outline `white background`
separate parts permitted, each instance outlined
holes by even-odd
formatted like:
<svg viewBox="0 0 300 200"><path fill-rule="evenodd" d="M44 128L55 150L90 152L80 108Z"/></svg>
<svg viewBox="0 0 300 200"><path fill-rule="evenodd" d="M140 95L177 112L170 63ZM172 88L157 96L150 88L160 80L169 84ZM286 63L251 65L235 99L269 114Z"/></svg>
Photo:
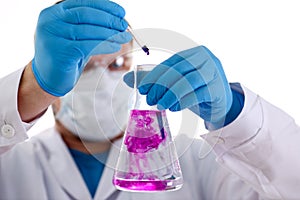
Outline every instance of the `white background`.
<svg viewBox="0 0 300 200"><path fill-rule="evenodd" d="M299 75L300 59L300 33L299 24L300 14L297 0L251 0L246 1L240 0L186 0L182 1L166 0L117 0L127 11L126 17L134 28L163 28L178 32L185 35L200 44L207 46L222 62L229 81L234 82L240 82L261 96L284 110L300 122L300 98L299 91L300 79ZM0 72L0 78L24 66L32 59L34 53L33 44L33 36L39 12L44 8L49 6L57 1L51 0L10 0L1 2L0 13L0 23L1 27L0 38L1 65ZM29 133L34 134L42 129L54 125L50 110ZM6 91L1 91L2 96Z"/></svg>

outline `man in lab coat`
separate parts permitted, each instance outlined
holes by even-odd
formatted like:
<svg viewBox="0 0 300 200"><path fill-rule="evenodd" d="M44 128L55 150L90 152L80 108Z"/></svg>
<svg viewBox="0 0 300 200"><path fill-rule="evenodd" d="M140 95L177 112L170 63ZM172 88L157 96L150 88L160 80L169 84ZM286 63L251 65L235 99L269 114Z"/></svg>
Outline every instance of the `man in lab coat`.
<svg viewBox="0 0 300 200"><path fill-rule="evenodd" d="M123 57L126 61L126 45L132 38L125 32L127 25L123 19L124 11L120 6L108 1L97 1L87 0L83 2L69 0L44 10L39 17L35 41L35 57L26 67L0 79L0 89L6 93L0 97L1 108L0 121L1 130L0 137L0 199L151 199L296 199L300 197L299 189L300 176L298 172L300 162L298 154L300 148L298 144L300 130L292 118L245 87L238 84L229 85L221 65L216 57L205 47L201 46L180 52L168 59L147 75L141 83L140 92L148 96L148 104L156 104L163 108L174 111L186 108L205 120L206 126L211 131L200 140L182 136L175 141L178 152L182 152L179 157L184 179L183 187L175 192L142 193L121 192L115 189L112 183L113 171L118 155L120 141L119 137L125 122L120 105L127 98L126 87L120 80L121 72L128 69L125 64L116 70L113 66L118 66L116 58ZM57 121L56 127L27 140L26 132L46 110L52 103ZM119 110L120 118L115 119L101 103L107 106L106 98ZM203 150L207 147L215 150L199 160L199 149ZM113 92L110 88L116 88L123 92ZM128 74L124 79L129 84L130 78ZM164 76L164 83L159 79ZM180 89L175 85L180 82ZM115 21L112 26L111 20Z"/></svg>

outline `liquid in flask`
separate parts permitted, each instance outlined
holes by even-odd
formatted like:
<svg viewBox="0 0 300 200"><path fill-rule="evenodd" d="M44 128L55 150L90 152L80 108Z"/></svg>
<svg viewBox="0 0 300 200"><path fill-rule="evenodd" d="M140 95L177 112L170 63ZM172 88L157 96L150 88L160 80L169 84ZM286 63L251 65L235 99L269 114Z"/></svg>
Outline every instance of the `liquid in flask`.
<svg viewBox="0 0 300 200"><path fill-rule="evenodd" d="M175 146L169 127L165 110L159 110L154 106L148 106L144 95L139 94L136 86L140 79L139 80L140 70L144 75L144 72L153 69L154 65L138 65L135 70L135 101L134 108L130 112L127 129L126 129L113 179L113 183L117 189L127 191L146 192L165 191L176 190L182 187L183 181L181 170Z"/></svg>

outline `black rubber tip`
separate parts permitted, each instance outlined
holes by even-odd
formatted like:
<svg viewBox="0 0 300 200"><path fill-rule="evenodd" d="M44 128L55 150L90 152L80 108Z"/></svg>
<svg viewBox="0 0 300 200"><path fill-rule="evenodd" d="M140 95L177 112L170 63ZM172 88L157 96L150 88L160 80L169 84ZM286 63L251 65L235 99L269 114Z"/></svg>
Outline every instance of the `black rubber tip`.
<svg viewBox="0 0 300 200"><path fill-rule="evenodd" d="M149 49L145 44L142 48L144 52L148 55L150 54Z"/></svg>

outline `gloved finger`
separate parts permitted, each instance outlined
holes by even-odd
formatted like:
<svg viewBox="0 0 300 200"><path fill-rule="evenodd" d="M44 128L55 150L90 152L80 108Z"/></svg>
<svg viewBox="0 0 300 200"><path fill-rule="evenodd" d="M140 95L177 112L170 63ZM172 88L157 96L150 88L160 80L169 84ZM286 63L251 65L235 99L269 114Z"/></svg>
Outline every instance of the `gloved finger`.
<svg viewBox="0 0 300 200"><path fill-rule="evenodd" d="M177 102L168 109L171 111L179 111L205 102L209 102L210 104L212 97L212 95L209 90L207 86L205 86L197 89L196 90L189 93L184 96Z"/></svg>
<svg viewBox="0 0 300 200"><path fill-rule="evenodd" d="M124 19L111 14L105 11L99 10L93 8L85 7L76 7L78 8L73 8L68 10L68 12L65 12L62 20L68 24L86 24L98 26L102 26L108 28L120 31L124 31L128 28L128 23Z"/></svg>
<svg viewBox="0 0 300 200"><path fill-rule="evenodd" d="M67 40L63 38L59 38L56 40L62 40L61 43L69 44L68 47L69 47L68 51L64 51L64 54L69 53L73 54L68 56L72 57L70 58L78 56L85 58L89 56L101 54L109 54L117 52L121 49L121 44L128 43L131 39L131 35L126 32L122 32L118 34L113 36L108 40L81 40L73 41Z"/></svg>
<svg viewBox="0 0 300 200"><path fill-rule="evenodd" d="M147 101L149 105L155 105L160 101L167 109L173 101L169 102L168 100L164 101L163 98L166 92L171 90L179 99L184 95L192 90L197 88L209 82L214 79L216 74L215 71L214 63L206 51L204 53L202 48L195 48L198 50L191 54L184 52L186 57L182 60L180 62L176 63L170 68L162 75L158 77L155 83L147 82L150 79L147 79L148 75L143 81L143 85L145 82L149 84L143 87L144 90L147 91ZM192 89L189 91L185 91L185 89L189 89L192 85ZM178 88L178 83L182 84Z"/></svg>
<svg viewBox="0 0 300 200"><path fill-rule="evenodd" d="M203 54L204 46L198 46L193 48L192 48L179 52L172 56L168 59L163 62L162 63L162 64L170 66L172 66L183 60L186 60L190 62L190 65L195 66L195 67L199 65L199 61L204 58L199 57L202 55L204 55L206 54Z"/></svg>
<svg viewBox="0 0 300 200"><path fill-rule="evenodd" d="M129 71L131 72L127 72L123 77L123 81L130 87L133 88L135 83L134 71ZM139 80L136 80L138 85L144 77L150 72L148 71L139 71L137 77L138 77L137 79Z"/></svg>
<svg viewBox="0 0 300 200"><path fill-rule="evenodd" d="M148 94L151 89L155 91L157 88L160 93L161 94L166 92L167 88L179 79L179 78L183 76L175 70L172 69L173 65L180 63L184 60L184 58L176 54L166 60L155 67L149 75L149 76L145 77L139 86L139 92L142 94ZM154 98L148 97L149 104L153 105L157 103L152 100L157 99L159 99L161 95L157 94L156 95L152 97ZM164 74L168 71L168 76ZM155 87L152 89L153 85Z"/></svg>
<svg viewBox="0 0 300 200"><path fill-rule="evenodd" d="M107 38L106 41L120 44L124 44L130 42L132 39L132 35L128 32L124 31L126 32L120 32L111 36L112 37Z"/></svg>
<svg viewBox="0 0 300 200"><path fill-rule="evenodd" d="M55 27L52 32L52 33L55 37L59 37L67 39L72 41L81 40L109 40L112 36L120 33L121 32L115 30L103 27L90 25L67 25L63 23L61 23L54 25ZM130 39L131 35L126 33ZM49 26L51 26L50 23Z"/></svg>
<svg viewBox="0 0 300 200"><path fill-rule="evenodd" d="M192 84L196 88L198 87L197 84L203 85L203 81L201 81L201 77L208 82L213 78L214 74L214 68L212 68L208 59L201 59L201 56L195 54L182 60L174 65L166 71L163 75L159 76L155 83L151 85L148 89L148 95L151 96L154 101L158 101L163 96L167 89L172 90L173 85L177 83L182 79L187 79L187 81L192 81L188 84ZM197 64L193 65L192 66L191 62L196 62L194 59L199 60ZM161 86L165 89L157 89ZM173 90L181 93L180 89L179 91ZM199 83L196 81L199 80ZM147 81L143 81L143 83L145 82ZM153 102L155 104L157 103Z"/></svg>
<svg viewBox="0 0 300 200"><path fill-rule="evenodd" d="M161 76L169 69L169 66L165 66L165 65L160 64L156 66L152 71L148 73L138 85L139 92L142 94L147 94L151 88L156 82L159 78Z"/></svg>
<svg viewBox="0 0 300 200"><path fill-rule="evenodd" d="M89 7L105 11L106 12L110 13L118 17L122 18L125 16L125 12L124 8L119 5L118 4L108 0L96 0L98 1L92 0L84 0L80 1L76 0L68 0L56 5L61 6L65 9L69 9L79 7Z"/></svg>
<svg viewBox="0 0 300 200"><path fill-rule="evenodd" d="M210 60L210 57L206 51L200 46L180 52L172 56L157 66L142 82L139 90L141 94L148 94L152 86L157 83L157 84L165 86L165 88L169 88L172 83L176 82L180 74L184 75L189 72L202 67L206 62ZM161 94L165 92L164 90L160 90ZM158 99L161 95L157 94ZM175 71L179 72L175 75Z"/></svg>
<svg viewBox="0 0 300 200"><path fill-rule="evenodd" d="M81 71L88 61L89 57L93 55L100 54L108 54L116 52L120 50L121 49L121 45L119 44L107 41L89 40L90 41L87 40L83 41L74 41L75 44L71 45L69 45L69 47L67 51L61 50L63 51L57 50L60 52L57 52L60 56L61 59L56 59L57 63L61 62L62 64L66 63L68 65L64 66L70 68L68 69L63 69L66 71L71 71L77 66L78 66L78 70ZM61 39L56 39L58 40L62 43L67 43L70 41L63 39L59 38Z"/></svg>
<svg viewBox="0 0 300 200"><path fill-rule="evenodd" d="M143 81L143 84L149 84L147 85L143 85L143 88L148 87L147 98L147 103L150 105L154 105L158 103L168 91L172 90L173 86L177 84L175 83L182 82L181 79L185 79L185 74L180 73L179 71L174 68L176 67L172 67L167 70L160 76L158 78L155 83L154 83ZM187 64L188 65L183 59L182 61L176 64L176 65L184 68ZM176 95L177 95L178 91L171 91ZM192 73L193 72L189 70L185 71L188 73L188 72ZM168 102L167 104L171 103L172 102ZM184 91L180 91L178 92L182 92ZM169 99L166 100L169 101Z"/></svg>
<svg viewBox="0 0 300 200"><path fill-rule="evenodd" d="M163 62L155 67L148 76L143 79L139 86L139 92L142 94L147 94L153 86L153 85L157 84L166 87L161 87L160 93L164 93L168 87L165 83L167 82L165 80L168 80L169 85L175 82L179 74L179 76L181 75L174 70L172 70L171 68L175 65L179 63L184 59L180 56L175 54L168 59ZM164 75L170 68L172 73L168 73L173 75L175 76L170 75L166 78ZM163 81L158 82L156 82L160 79ZM159 98L159 96L156 97ZM160 78L161 77L162 77L164 78Z"/></svg>
<svg viewBox="0 0 300 200"><path fill-rule="evenodd" d="M198 52L198 48L201 48L199 47L195 47L190 49L184 50L182 51L177 53L161 63L162 65L171 66L172 66L185 59L192 56L193 55Z"/></svg>
<svg viewBox="0 0 300 200"><path fill-rule="evenodd" d="M123 75L123 80L126 84L128 86L132 88L134 87L134 72L132 71L131 71L127 72L127 73Z"/></svg>
<svg viewBox="0 0 300 200"><path fill-rule="evenodd" d="M197 70L195 70L184 76L171 87L170 87L166 93L162 95L162 97L158 100L157 104L158 104L160 109L166 109L170 108L175 104L180 101L185 96L192 92L196 91L197 89L201 87L205 87L209 82L213 80L213 76L209 79L202 74ZM152 97L152 90L147 94Z"/></svg>
<svg viewBox="0 0 300 200"><path fill-rule="evenodd" d="M106 40L106 41L93 40L87 41L89 40L86 40L82 41L76 41L76 43L78 44L74 45L74 51L77 51L77 54L74 55L78 55L78 54L85 58L89 56L101 54L109 54L117 52L121 49L121 44L112 42Z"/></svg>

